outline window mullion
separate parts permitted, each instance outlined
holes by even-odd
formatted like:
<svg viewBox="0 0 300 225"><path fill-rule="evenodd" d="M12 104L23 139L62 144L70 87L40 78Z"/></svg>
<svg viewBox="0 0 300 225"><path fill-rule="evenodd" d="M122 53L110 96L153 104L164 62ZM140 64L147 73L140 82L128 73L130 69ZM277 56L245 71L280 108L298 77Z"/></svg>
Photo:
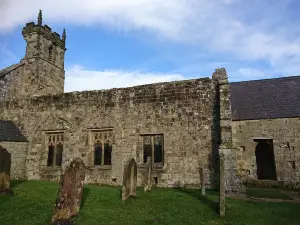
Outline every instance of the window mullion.
<svg viewBox="0 0 300 225"><path fill-rule="evenodd" d="M152 159L152 164L154 164L154 136L152 136L151 139L152 153L152 158L151 161Z"/></svg>
<svg viewBox="0 0 300 225"><path fill-rule="evenodd" d="M53 159L53 166L56 166L56 156L57 148L57 144L55 141L54 145L54 149L53 154L54 154Z"/></svg>
<svg viewBox="0 0 300 225"><path fill-rule="evenodd" d="M102 142L102 150L101 155L102 153L101 161L101 165L104 165L104 140L100 141Z"/></svg>

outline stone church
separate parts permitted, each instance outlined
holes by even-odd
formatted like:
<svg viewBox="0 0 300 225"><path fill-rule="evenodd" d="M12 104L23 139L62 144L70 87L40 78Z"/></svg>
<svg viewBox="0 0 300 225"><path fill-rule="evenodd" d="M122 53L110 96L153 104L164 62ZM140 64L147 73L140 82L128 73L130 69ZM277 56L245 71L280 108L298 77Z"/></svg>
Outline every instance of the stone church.
<svg viewBox="0 0 300 225"><path fill-rule="evenodd" d="M25 57L18 63L0 70L0 144L12 154L12 162L11 175L13 179L58 180L61 166L69 158L80 157L87 166L86 183L117 185L122 183L123 164L130 158L135 158L138 165L138 185L142 185L144 168L147 157L151 155L154 168L153 179L157 186L166 187L180 186L185 187L200 187L200 167L205 171L205 183L212 187L218 179L218 157L220 149L227 150L226 168L231 168L229 176L234 181L238 177L245 181L250 180L267 180L275 182L298 183L300 178L300 76L229 83L225 68L216 69L211 77L114 89L64 93L64 82L65 78L64 59L66 48L66 34L65 29L61 36L43 23L41 10L36 23L32 22L26 24L21 33L27 43Z"/></svg>

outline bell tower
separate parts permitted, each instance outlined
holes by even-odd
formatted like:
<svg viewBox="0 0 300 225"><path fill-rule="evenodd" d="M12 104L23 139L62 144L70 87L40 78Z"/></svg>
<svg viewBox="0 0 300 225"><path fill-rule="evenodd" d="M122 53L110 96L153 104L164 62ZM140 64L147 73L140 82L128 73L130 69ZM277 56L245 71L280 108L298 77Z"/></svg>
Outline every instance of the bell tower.
<svg viewBox="0 0 300 225"><path fill-rule="evenodd" d="M25 63L23 77L22 94L25 96L32 96L64 93L64 82L65 78L64 63L66 39L66 32L64 28L61 38L58 33L52 31L50 27L46 25L43 25L42 11L39 10L37 25L33 22L27 23L25 27L23 27L22 34L27 44L25 57L20 61Z"/></svg>

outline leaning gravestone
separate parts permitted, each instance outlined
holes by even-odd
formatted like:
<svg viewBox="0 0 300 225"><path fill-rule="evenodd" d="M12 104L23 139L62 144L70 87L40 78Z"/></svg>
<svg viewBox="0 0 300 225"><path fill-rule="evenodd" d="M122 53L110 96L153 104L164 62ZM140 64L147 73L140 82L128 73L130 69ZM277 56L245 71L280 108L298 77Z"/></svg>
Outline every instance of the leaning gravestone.
<svg viewBox="0 0 300 225"><path fill-rule="evenodd" d="M12 194L12 190L10 188L10 177L11 159L11 155L6 149L1 146L0 147L0 194Z"/></svg>
<svg viewBox="0 0 300 225"><path fill-rule="evenodd" d="M145 175L145 179L144 190L146 192L151 192L152 186L152 162L151 157L148 157L147 160Z"/></svg>
<svg viewBox="0 0 300 225"><path fill-rule="evenodd" d="M220 216L225 216L225 182L224 165L224 155L220 150L219 154L220 166L220 182L219 199L219 210Z"/></svg>
<svg viewBox="0 0 300 225"><path fill-rule="evenodd" d="M60 186L58 190L54 213L52 219L52 225L67 224L72 224L71 220L70 222L71 217L77 215L79 211L83 192L83 187L85 176L86 168L82 160L78 158L76 158L63 166L62 171L60 181ZM69 221L69 223L66 222Z"/></svg>
<svg viewBox="0 0 300 225"><path fill-rule="evenodd" d="M122 200L126 200L130 197L128 196L136 196L137 175L137 166L136 162L134 158L128 160L124 167L123 179L122 192Z"/></svg>
<svg viewBox="0 0 300 225"><path fill-rule="evenodd" d="M204 173L204 169L202 168L200 168L200 177L201 181L202 195L205 195L206 194L205 189L205 184Z"/></svg>

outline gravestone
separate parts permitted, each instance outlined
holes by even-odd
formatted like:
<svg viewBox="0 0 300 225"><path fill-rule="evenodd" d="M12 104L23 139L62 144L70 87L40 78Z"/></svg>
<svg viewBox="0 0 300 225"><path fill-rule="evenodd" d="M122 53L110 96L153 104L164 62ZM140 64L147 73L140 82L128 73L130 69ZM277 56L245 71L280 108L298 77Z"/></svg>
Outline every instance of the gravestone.
<svg viewBox="0 0 300 225"><path fill-rule="evenodd" d="M152 165L152 161L151 157L148 157L147 160L145 175L145 179L144 190L146 192L151 192L152 186L152 168L153 170Z"/></svg>
<svg viewBox="0 0 300 225"><path fill-rule="evenodd" d="M137 166L136 162L134 158L133 158L129 160L125 163L123 176L122 195L122 200L126 200L131 196L135 197L136 195L137 176Z"/></svg>
<svg viewBox="0 0 300 225"><path fill-rule="evenodd" d="M70 221L70 217L77 215L80 209L80 205L82 197L83 191L83 184L84 184L86 168L82 160L76 157L75 159L64 165L61 172L60 185L59 190L58 188L57 196L54 213L52 219L52 224L62 224L67 222L65 221Z"/></svg>
<svg viewBox="0 0 300 225"><path fill-rule="evenodd" d="M12 194L12 190L10 188L10 177L11 159L11 155L6 149L1 146L0 147L0 194Z"/></svg>
<svg viewBox="0 0 300 225"><path fill-rule="evenodd" d="M205 184L204 173L204 169L202 168L200 168L200 177L201 181L202 195L205 195L206 194L205 189Z"/></svg>
<svg viewBox="0 0 300 225"><path fill-rule="evenodd" d="M219 199L219 210L220 216L225 216L225 180L224 163L224 154L221 152L219 152L220 168L220 182Z"/></svg>

